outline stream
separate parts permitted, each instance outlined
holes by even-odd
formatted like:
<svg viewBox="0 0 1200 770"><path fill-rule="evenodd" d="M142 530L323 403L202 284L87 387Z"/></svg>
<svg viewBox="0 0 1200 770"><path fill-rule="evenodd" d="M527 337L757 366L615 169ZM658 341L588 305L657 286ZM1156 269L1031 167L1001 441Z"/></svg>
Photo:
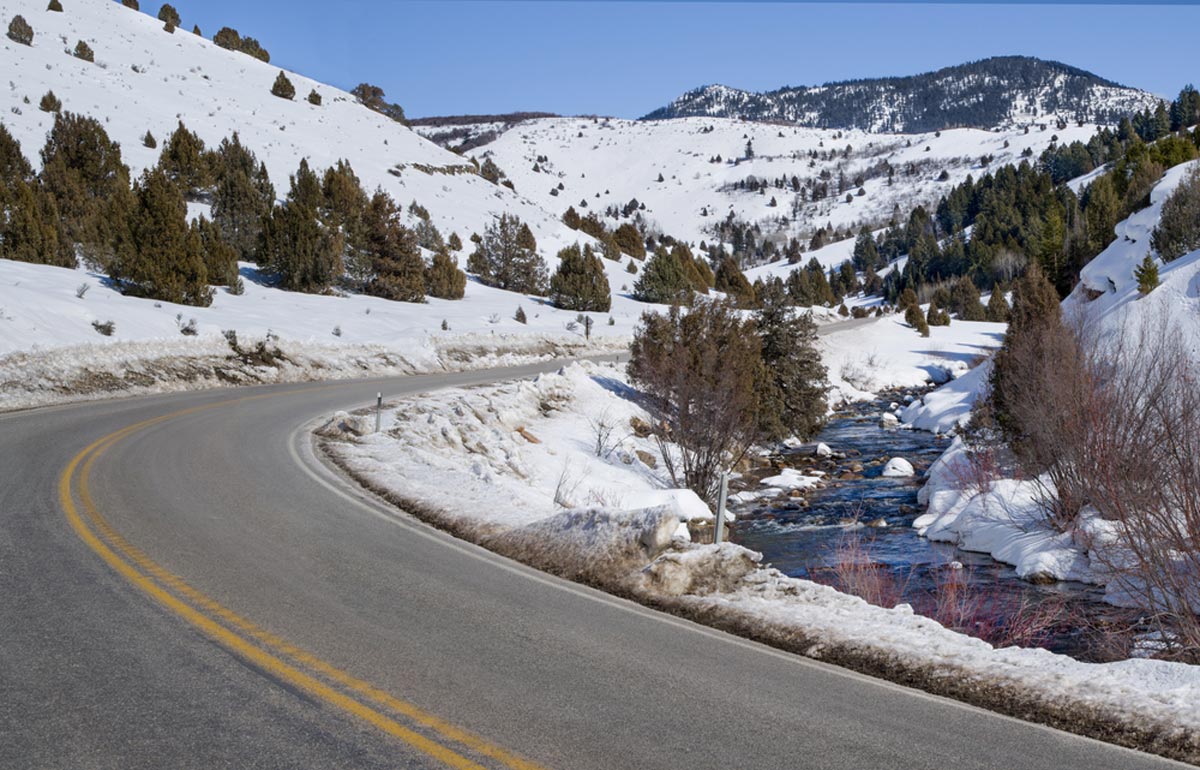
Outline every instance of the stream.
<svg viewBox="0 0 1200 770"><path fill-rule="evenodd" d="M889 590L890 603L907 602L918 612L932 614L937 595L951 582L967 587L975 613L970 622L984 638L998 626L1021 623L1014 616L1029 616L1031 607L1040 608L1044 619L1033 640L1024 641L1083 660L1109 660L1114 652L1091 630L1128 621L1128 613L1103 602L1103 589L1080 583L1032 584L1017 577L1014 569L983 554L962 551L953 545L933 542L919 536L911 524L922 511L916 500L925 472L951 441L926 432L881 426L880 415L909 394L891 391L872 402L854 404L834 414L815 441L828 445L835 454L825 457L815 456L811 445L772 456L773 465L746 473L733 490L759 491L761 479L778 474L780 466L826 473L820 487L787 496L749 501L731 507L738 519L731 539L764 555L764 562L793 577L807 578L855 593L837 566L848 559L867 560ZM906 459L915 469L913 477L889 478L881 475L886 461L894 456Z"/></svg>

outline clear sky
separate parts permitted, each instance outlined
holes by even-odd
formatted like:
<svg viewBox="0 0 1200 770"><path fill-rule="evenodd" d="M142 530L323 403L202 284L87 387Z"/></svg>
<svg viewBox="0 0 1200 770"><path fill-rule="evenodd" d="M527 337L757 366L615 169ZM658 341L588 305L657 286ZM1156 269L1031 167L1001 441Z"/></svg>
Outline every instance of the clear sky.
<svg viewBox="0 0 1200 770"><path fill-rule="evenodd" d="M207 37L224 25L259 39L279 65L347 89L364 80L380 86L412 117L525 110L638 117L696 86L717 82L754 91L860 77L913 74L992 55L1021 54L1060 60L1125 84L1173 97L1184 83L1200 81L1200 57L1196 56L1200 5L900 3L602 2L543 0L340 0L174 0L187 28L198 22ZM142 0L142 9L156 14L158 0Z"/></svg>

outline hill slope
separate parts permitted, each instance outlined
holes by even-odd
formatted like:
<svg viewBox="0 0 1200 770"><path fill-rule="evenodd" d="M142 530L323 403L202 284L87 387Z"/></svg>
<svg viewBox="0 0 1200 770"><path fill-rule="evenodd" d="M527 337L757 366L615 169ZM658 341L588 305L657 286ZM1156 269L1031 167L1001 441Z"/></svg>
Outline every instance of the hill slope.
<svg viewBox="0 0 1200 770"><path fill-rule="evenodd" d="M912 76L847 81L814 87L785 87L765 93L753 93L716 84L696 89L644 117L649 120L697 116L738 117L750 120L786 122L811 127L889 131L924 132L956 127L990 128L1020 123L1066 121L1112 123L1129 112L1156 105L1158 97L1140 90L1128 88L1067 64L1028 57L1013 56L991 58Z"/></svg>

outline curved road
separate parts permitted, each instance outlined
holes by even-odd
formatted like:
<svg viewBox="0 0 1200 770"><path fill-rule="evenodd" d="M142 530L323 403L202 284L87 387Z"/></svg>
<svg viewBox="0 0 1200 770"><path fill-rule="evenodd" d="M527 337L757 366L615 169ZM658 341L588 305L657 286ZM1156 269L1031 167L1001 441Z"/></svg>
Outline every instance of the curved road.
<svg viewBox="0 0 1200 770"><path fill-rule="evenodd" d="M1165 768L1179 765L991 714L767 649L541 574L451 538L344 487L311 456L305 423L369 399L378 388L388 396L529 374L558 364L492 372L214 391L87 404L0 415L0 768L391 768L395 767L638 768L1056 768Z"/></svg>

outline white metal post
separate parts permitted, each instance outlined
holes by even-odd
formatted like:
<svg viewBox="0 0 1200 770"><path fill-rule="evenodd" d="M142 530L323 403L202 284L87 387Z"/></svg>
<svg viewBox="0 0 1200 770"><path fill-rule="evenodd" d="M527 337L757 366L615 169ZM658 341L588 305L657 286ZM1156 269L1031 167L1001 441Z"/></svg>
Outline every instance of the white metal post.
<svg viewBox="0 0 1200 770"><path fill-rule="evenodd" d="M723 472L720 479L720 488L714 534L714 544L720 544L724 539L725 514L727 503L729 473Z"/></svg>
<svg viewBox="0 0 1200 770"><path fill-rule="evenodd" d="M382 397L382 392L377 392L377 405L375 427L375 431L376 433L380 432L381 428Z"/></svg>

